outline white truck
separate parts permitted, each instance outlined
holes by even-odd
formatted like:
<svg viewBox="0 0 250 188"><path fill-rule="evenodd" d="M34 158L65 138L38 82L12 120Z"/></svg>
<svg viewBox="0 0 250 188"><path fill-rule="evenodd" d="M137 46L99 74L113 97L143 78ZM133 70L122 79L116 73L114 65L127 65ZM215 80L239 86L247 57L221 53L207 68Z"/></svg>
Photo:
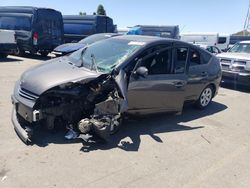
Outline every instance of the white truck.
<svg viewBox="0 0 250 188"><path fill-rule="evenodd" d="M12 53L16 50L17 46L15 36L15 31L9 30L0 30L0 58L5 58L9 55L8 54Z"/></svg>
<svg viewBox="0 0 250 188"><path fill-rule="evenodd" d="M220 50L224 50L228 48L230 40L230 36L228 35L219 35L219 33L182 33L181 36L181 40L187 42L199 45L203 45L214 46L218 47Z"/></svg>

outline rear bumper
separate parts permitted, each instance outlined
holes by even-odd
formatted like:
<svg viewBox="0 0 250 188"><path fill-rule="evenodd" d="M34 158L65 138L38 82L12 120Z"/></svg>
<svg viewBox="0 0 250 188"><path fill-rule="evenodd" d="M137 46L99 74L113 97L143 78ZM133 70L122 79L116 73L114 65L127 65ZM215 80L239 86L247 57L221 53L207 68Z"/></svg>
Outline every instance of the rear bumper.
<svg viewBox="0 0 250 188"><path fill-rule="evenodd" d="M17 49L17 45L13 43L14 44L0 44L0 53L12 53L13 52Z"/></svg>
<svg viewBox="0 0 250 188"><path fill-rule="evenodd" d="M222 81L228 83L237 84L241 85L250 86L250 73L244 73L229 71L223 71L222 74Z"/></svg>

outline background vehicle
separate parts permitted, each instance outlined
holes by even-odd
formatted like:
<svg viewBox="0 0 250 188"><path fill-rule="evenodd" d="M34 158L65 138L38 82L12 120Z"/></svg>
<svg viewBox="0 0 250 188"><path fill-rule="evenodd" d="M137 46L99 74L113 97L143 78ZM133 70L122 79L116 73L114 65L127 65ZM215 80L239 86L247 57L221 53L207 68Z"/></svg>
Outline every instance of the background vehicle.
<svg viewBox="0 0 250 188"><path fill-rule="evenodd" d="M53 129L59 121L61 125L71 125L81 132L82 134L95 133L101 137L106 138L117 130L121 124L122 115L125 113L134 114L144 114L164 112L181 112L185 101L190 101L195 102L198 107L202 109L206 108L217 93L221 77L221 71L218 59L210 53L202 49L190 44L175 40L156 37L123 35L104 40L94 43L86 48L77 51L68 56L51 60L41 66L34 67L25 72L16 84L12 97L13 107L12 121L17 132L26 143L30 138L30 132L34 127L34 123L38 124L44 122L49 129ZM30 129L25 129L26 125Z"/></svg>
<svg viewBox="0 0 250 188"><path fill-rule="evenodd" d="M153 36L157 36L166 38L179 39L179 26L163 26L145 25L137 25L133 27L129 29L130 30L126 33L129 35L140 35Z"/></svg>
<svg viewBox="0 0 250 188"><path fill-rule="evenodd" d="M52 53L58 56L66 55L80 49L80 48L84 48L87 45L89 45L93 43L101 40L110 38L115 36L119 36L121 34L115 33L101 33L99 34L95 34L87 37L81 40L77 43L67 43L59 46L54 49Z"/></svg>
<svg viewBox="0 0 250 188"><path fill-rule="evenodd" d="M229 48L230 48L235 44L239 42L244 41L250 40L250 36L245 36L235 35L231 35L230 37Z"/></svg>
<svg viewBox="0 0 250 188"><path fill-rule="evenodd" d="M217 54L221 53L222 51L216 46L210 45L196 44L196 46L200 47L210 52L211 53L216 55Z"/></svg>
<svg viewBox="0 0 250 188"><path fill-rule="evenodd" d="M229 35L220 35L217 33L184 33L182 34L181 35L181 40L187 42L195 44L199 44L213 46L217 46L220 50L224 50L228 48L229 42Z"/></svg>
<svg viewBox="0 0 250 188"><path fill-rule="evenodd" d="M1 6L0 9L0 29L15 30L18 49L16 52L16 55L20 55L27 51L31 53L35 53L39 52L40 54L45 56L54 49L58 45L62 44L63 40L63 24L62 17L61 13L57 11L52 9L42 8L17 6L15 7L5 7Z"/></svg>
<svg viewBox="0 0 250 188"><path fill-rule="evenodd" d="M230 42L230 35L224 34L219 34L218 43L217 41L216 48L217 46L220 50L224 51L228 49Z"/></svg>
<svg viewBox="0 0 250 188"><path fill-rule="evenodd" d="M77 42L84 38L93 34L100 33L114 33L116 28L113 22L112 18L108 17L109 16L91 15L82 16L70 15L65 15L63 16L64 28L64 37L65 43L76 42Z"/></svg>
<svg viewBox="0 0 250 188"><path fill-rule="evenodd" d="M220 60L223 75L222 80L225 82L227 82L235 84L239 84L243 85L250 86L250 41L242 41L238 43L237 43L225 53L218 54L217 56Z"/></svg>
<svg viewBox="0 0 250 188"><path fill-rule="evenodd" d="M9 54L13 53L16 49L17 47L15 37L15 33L14 31L4 30L0 30L0 58L4 58L8 56L8 54Z"/></svg>
<svg viewBox="0 0 250 188"><path fill-rule="evenodd" d="M130 30L127 28L118 28L117 31L117 33L122 34L128 34L126 33Z"/></svg>

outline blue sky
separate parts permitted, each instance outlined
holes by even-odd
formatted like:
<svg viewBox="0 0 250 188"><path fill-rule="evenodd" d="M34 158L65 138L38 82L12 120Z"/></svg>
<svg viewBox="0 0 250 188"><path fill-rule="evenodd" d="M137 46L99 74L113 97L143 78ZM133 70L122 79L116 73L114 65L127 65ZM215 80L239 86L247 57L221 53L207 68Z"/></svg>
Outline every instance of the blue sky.
<svg viewBox="0 0 250 188"><path fill-rule="evenodd" d="M244 23L248 8L249 0L170 0L95 0L44 0L0 0L0 5L24 5L53 8L62 12L62 14L77 14L81 11L91 14L94 12L99 4L103 4L108 15L113 18L114 22L118 25L118 28L124 28L138 24L163 25L179 25L182 32L206 32L233 33L243 29Z"/></svg>

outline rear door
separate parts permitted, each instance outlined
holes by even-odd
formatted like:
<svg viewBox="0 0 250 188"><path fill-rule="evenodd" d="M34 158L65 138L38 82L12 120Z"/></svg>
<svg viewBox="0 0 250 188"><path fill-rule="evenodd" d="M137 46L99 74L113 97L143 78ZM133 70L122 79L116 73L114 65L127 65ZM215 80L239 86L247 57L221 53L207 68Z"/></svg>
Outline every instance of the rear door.
<svg viewBox="0 0 250 188"><path fill-rule="evenodd" d="M196 100L199 96L201 92L205 87L209 81L209 74L208 69L209 71L209 67L208 63L212 56L208 53L202 50L198 50L200 49L190 47L188 61L188 78L187 95L187 99L194 100Z"/></svg>
<svg viewBox="0 0 250 188"><path fill-rule="evenodd" d="M145 77L141 77L135 74L131 74L130 80L128 88L128 93L129 113L153 113L169 111L180 111L182 108L184 100L187 77L184 73L174 73L174 68L173 61L175 56L172 45L172 44L167 46L161 46L156 47L157 51L151 50L154 52L146 52L142 57L138 57L137 63L135 69L135 71L138 67L143 66L148 69L148 75ZM181 68L185 69L185 62L182 66Z"/></svg>
<svg viewBox="0 0 250 188"><path fill-rule="evenodd" d="M51 10L43 9L41 9L37 11L37 21L38 29L36 29L36 31L38 34L38 45L40 45L44 47L42 48L46 48L46 45L48 48L52 48L61 44L62 44L63 40L63 23L61 14L55 11Z"/></svg>

